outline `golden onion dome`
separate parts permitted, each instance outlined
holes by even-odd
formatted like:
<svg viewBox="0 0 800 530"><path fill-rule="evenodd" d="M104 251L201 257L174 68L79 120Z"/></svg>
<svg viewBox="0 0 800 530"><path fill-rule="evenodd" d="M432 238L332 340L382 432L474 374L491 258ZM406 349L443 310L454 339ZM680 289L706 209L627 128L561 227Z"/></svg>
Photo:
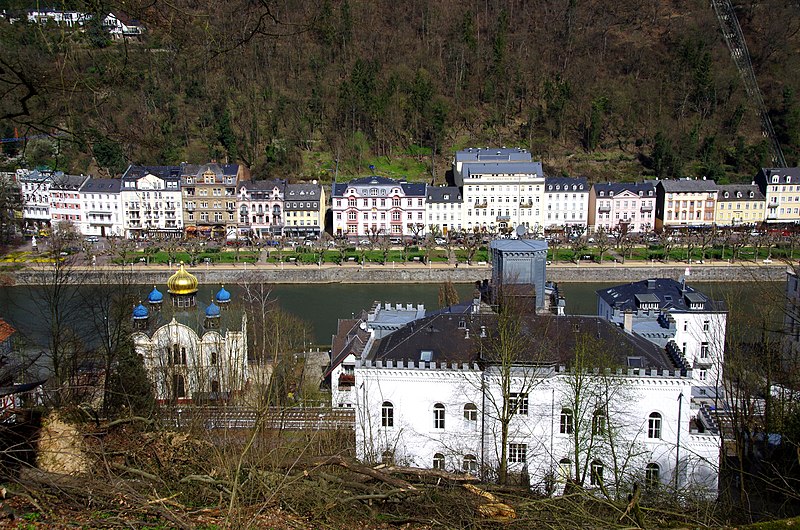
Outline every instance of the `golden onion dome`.
<svg viewBox="0 0 800 530"><path fill-rule="evenodd" d="M185 295L197 293L198 287L198 281L196 277L185 270L183 262L181 262L179 270L169 278L167 285L169 294Z"/></svg>

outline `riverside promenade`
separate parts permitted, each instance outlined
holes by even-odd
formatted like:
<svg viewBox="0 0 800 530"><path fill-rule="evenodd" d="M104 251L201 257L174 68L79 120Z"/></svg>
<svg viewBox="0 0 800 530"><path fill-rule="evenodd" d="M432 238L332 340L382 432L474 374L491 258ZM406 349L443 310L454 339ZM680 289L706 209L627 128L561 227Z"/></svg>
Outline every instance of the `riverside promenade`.
<svg viewBox="0 0 800 530"><path fill-rule="evenodd" d="M355 263L310 265L292 263L266 264L262 263L214 264L203 264L187 268L203 284L240 284L258 282L281 284L377 283L441 283L447 281L458 283L468 283L491 277L491 266L484 263L456 266L445 263L390 263L383 265L370 263L364 266ZM625 263L598 264L593 262L565 263L550 263L547 267L548 281L571 283L588 282L629 282L655 277L679 279L689 269L692 282L750 282L785 281L787 264L783 262L755 263L751 261L725 262L709 262L689 265L678 262L653 262L629 261ZM131 265L71 265L77 283L107 283L117 276L119 280L141 284L163 284L177 266L135 264ZM47 283L47 265L28 264L23 270L3 274L5 285Z"/></svg>

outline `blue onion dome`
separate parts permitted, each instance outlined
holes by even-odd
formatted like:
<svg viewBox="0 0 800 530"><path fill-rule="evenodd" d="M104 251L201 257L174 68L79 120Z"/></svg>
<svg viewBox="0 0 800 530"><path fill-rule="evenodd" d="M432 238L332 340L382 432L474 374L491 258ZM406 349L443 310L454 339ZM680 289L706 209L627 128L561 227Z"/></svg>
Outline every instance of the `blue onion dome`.
<svg viewBox="0 0 800 530"><path fill-rule="evenodd" d="M148 302L152 304L161 303L163 300L163 295L155 286L148 296Z"/></svg>
<svg viewBox="0 0 800 530"><path fill-rule="evenodd" d="M149 310L143 305L140 302L139 305L134 308L133 313L133 319L139 320L148 318L149 314Z"/></svg>
<svg viewBox="0 0 800 530"><path fill-rule="evenodd" d="M220 316L221 311L219 306L218 306L212 301L210 305L206 308L205 312L206 318L216 318Z"/></svg>
<svg viewBox="0 0 800 530"><path fill-rule="evenodd" d="M221 303L226 303L230 302L231 298L231 293L225 289L223 284L221 289L217 292L215 298L216 298L216 302Z"/></svg>

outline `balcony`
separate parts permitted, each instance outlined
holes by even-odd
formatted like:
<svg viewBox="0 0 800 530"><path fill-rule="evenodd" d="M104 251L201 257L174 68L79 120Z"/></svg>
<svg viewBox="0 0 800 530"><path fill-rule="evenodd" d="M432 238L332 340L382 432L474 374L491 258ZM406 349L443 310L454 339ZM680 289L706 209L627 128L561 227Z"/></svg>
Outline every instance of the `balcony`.
<svg viewBox="0 0 800 530"><path fill-rule="evenodd" d="M496 221L499 222L508 222L511 220L511 216L509 215L499 215L496 217Z"/></svg>
<svg viewBox="0 0 800 530"><path fill-rule="evenodd" d="M533 204L529 202L520 202L519 206L521 207L519 208L532 208L533 206Z"/></svg>
<svg viewBox="0 0 800 530"><path fill-rule="evenodd" d="M654 209L652 205L642 205L640 209L641 212L649 212L654 210L652 209Z"/></svg>
<svg viewBox="0 0 800 530"><path fill-rule="evenodd" d="M610 212L611 210L611 206L609 205L600 205L602 206L598 206L598 212L603 213Z"/></svg>
<svg viewBox="0 0 800 530"><path fill-rule="evenodd" d="M770 209L775 209L777 208L779 204L777 203L768 203L767 206Z"/></svg>
<svg viewBox="0 0 800 530"><path fill-rule="evenodd" d="M483 203L476 202L474 205L475 208L487 208L487 202L481 202Z"/></svg>

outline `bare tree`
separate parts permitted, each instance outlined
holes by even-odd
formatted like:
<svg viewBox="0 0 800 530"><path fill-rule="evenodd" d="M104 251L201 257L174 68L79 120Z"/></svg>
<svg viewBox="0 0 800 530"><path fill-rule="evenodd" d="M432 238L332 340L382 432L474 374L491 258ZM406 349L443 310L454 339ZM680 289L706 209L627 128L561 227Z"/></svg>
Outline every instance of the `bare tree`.
<svg viewBox="0 0 800 530"><path fill-rule="evenodd" d="M608 236L608 232L602 227L601 227L596 230L594 237L595 237L594 245L598 253L598 263L602 264L604 255L611 247L611 242Z"/></svg>

